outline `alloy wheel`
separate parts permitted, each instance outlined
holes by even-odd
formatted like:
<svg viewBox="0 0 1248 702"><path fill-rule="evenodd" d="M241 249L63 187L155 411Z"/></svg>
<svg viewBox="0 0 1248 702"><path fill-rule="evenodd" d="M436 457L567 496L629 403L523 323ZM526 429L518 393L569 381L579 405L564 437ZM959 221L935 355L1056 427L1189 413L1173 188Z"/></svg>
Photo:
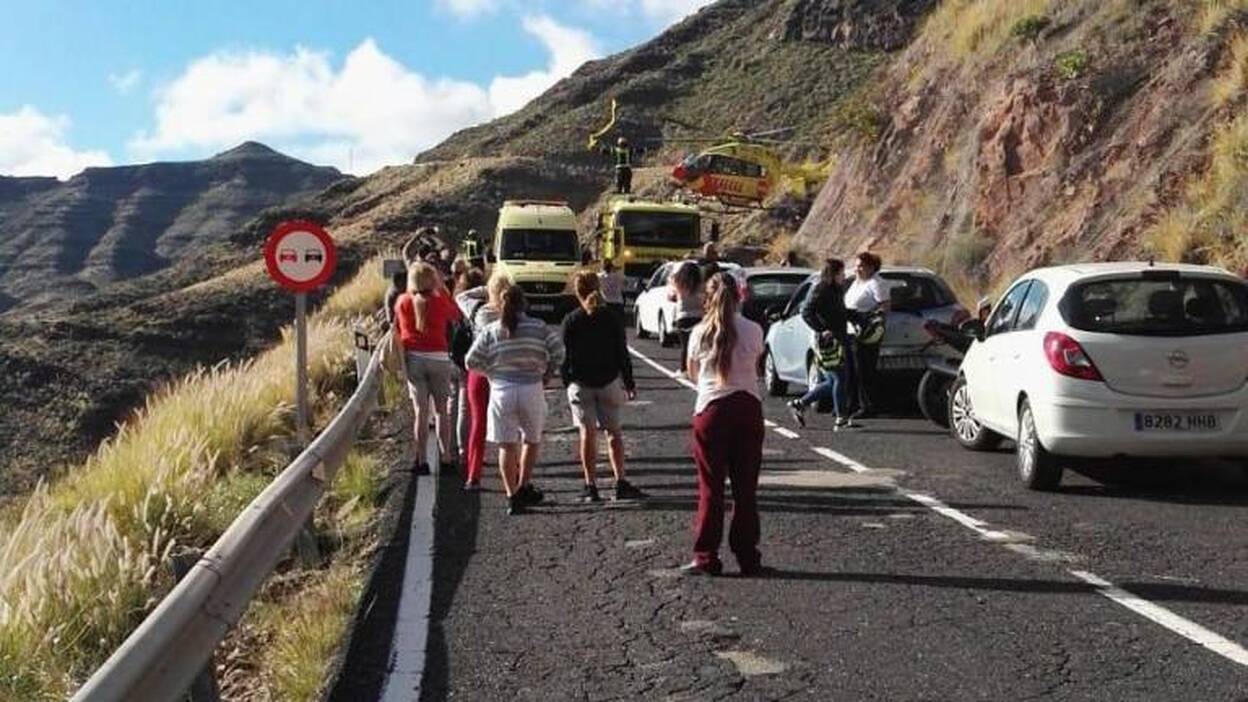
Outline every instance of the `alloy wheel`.
<svg viewBox="0 0 1248 702"><path fill-rule="evenodd" d="M960 439L968 443L975 442L983 427L973 416L968 386L963 382L957 388L952 398L951 411L955 431Z"/></svg>

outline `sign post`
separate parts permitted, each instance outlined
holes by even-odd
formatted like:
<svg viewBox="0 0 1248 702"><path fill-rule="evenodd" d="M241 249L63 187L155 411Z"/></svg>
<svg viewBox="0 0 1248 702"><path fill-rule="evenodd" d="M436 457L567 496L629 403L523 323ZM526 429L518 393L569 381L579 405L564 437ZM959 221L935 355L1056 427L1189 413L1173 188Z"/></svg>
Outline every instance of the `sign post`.
<svg viewBox="0 0 1248 702"><path fill-rule="evenodd" d="M336 248L330 235L320 226L312 222L300 220L288 220L280 223L269 236L265 246L265 260L268 273L278 284L295 293L295 343L297 435L300 446L306 446L310 440L309 405L307 387L307 331L306 327L307 293L326 283L334 273L337 260Z"/></svg>

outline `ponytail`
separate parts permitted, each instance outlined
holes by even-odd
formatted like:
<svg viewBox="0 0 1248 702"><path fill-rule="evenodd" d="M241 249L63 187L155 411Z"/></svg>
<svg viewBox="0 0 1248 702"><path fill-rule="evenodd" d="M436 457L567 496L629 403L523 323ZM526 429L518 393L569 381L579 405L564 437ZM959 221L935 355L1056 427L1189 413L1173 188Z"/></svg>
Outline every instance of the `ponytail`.
<svg viewBox="0 0 1248 702"><path fill-rule="evenodd" d="M597 275L588 271L583 271L576 274L573 280L574 291L583 308L590 314L594 314L606 304L602 293L599 279Z"/></svg>
<svg viewBox="0 0 1248 702"><path fill-rule="evenodd" d="M501 300L500 320L503 327L512 335L516 332L520 316L525 306L525 296L519 285L511 284L502 291Z"/></svg>
<svg viewBox="0 0 1248 702"><path fill-rule="evenodd" d="M704 327L698 350L700 355L709 357L710 365L722 383L731 369L733 351L737 341L737 332L735 320L739 307L739 298L736 280L728 273L722 272L712 276L707 285L707 297L703 322Z"/></svg>

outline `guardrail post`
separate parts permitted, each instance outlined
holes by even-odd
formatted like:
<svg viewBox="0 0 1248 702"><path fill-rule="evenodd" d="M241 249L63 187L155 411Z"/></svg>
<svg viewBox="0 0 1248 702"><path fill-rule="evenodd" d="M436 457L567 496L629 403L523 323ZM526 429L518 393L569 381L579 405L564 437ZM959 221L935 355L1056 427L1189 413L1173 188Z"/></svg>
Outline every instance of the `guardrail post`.
<svg viewBox="0 0 1248 702"><path fill-rule="evenodd" d="M219 690L215 676L214 662L210 659L208 663L195 679L184 697L189 702L220 702ZM181 581L201 558L202 554L199 550L188 550L174 554L172 558L172 565L175 581Z"/></svg>

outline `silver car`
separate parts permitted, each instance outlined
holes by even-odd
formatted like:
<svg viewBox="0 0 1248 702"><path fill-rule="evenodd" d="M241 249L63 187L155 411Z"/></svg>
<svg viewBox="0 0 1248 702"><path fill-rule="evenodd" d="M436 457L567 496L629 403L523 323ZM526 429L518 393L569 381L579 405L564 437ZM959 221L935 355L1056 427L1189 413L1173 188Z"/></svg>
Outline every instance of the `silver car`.
<svg viewBox="0 0 1248 702"><path fill-rule="evenodd" d="M934 272L925 268L884 266L879 273L890 286L891 310L887 316L877 369L880 374L908 372L917 374L927 367L928 354L946 352L942 347L934 347L923 325L928 319L954 325L970 317L967 310L958 303L950 287ZM764 378L769 393L775 396L786 395L790 383L808 387L816 381L817 375L814 360L814 333L799 314L802 304L813 289L819 277L815 274L800 286L768 330L764 358Z"/></svg>

